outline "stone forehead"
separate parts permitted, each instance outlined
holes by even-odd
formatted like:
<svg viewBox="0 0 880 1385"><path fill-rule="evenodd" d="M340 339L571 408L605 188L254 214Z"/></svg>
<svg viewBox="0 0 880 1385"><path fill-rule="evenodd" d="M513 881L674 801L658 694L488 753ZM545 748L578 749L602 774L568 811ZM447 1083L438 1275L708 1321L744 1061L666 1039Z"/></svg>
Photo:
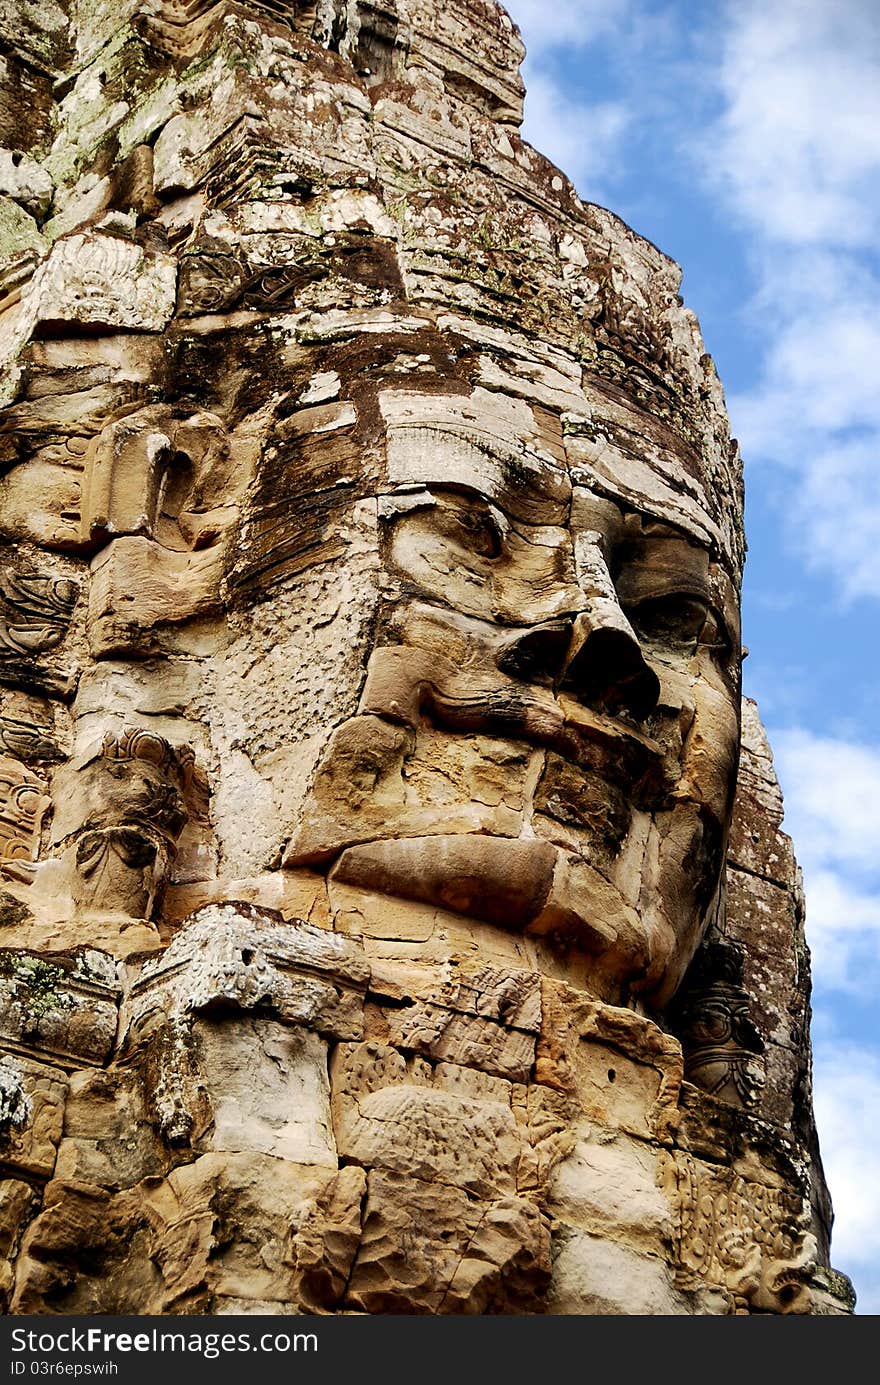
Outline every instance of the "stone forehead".
<svg viewBox="0 0 880 1385"><path fill-rule="evenodd" d="M393 487L420 483L427 486L453 486L482 493L515 518L527 523L565 524L570 517L572 496L585 489L683 531L737 575L736 526L739 516L735 502L722 506L701 458L627 400L572 385L567 389L568 410L548 420L546 406L479 388L467 396L386 391L379 399L385 431L387 482ZM540 383L534 393L541 398Z"/></svg>
<svg viewBox="0 0 880 1385"><path fill-rule="evenodd" d="M14 308L0 348L9 358L11 389L24 377L14 359L29 340L84 321L90 332L133 331L146 346L164 334L173 349L205 320L232 313L237 329L257 340L269 329L283 358L286 342L331 356L360 339L376 354L392 332L415 359L383 364L387 374L444 369L454 392L480 401L486 418L436 424L451 454L464 451L469 428L474 451L518 456L525 467L524 492L584 483L681 527L716 550L730 572L739 573L743 552L739 458L730 440L722 392L693 315L681 304L679 267L608 212L582 202L568 179L520 139L522 43L512 22L492 0L401 0L381 8L350 4L325 34L320 11L301 6L281 25L266 17L256 26L233 12L191 30L192 53L167 52L170 59L202 57L182 65L170 96L159 83L112 105L125 81L125 63L111 55L88 62L59 109L59 132L48 161L57 183L67 180L64 150L74 159L82 111L104 100L109 129L124 108L128 127L157 132L129 154L153 191L143 193L162 228L141 244L131 214L115 210L136 165L91 202L55 196L63 217L36 255L37 269ZM536 419L514 439L491 437L502 397L523 403ZM407 424L388 416L389 467L405 470ZM170 45L170 27L149 27L159 55ZM421 360L427 338L446 360ZM191 216L184 240L173 216ZM156 199L170 199L180 212L162 212ZM265 80L268 61L285 79Z"/></svg>

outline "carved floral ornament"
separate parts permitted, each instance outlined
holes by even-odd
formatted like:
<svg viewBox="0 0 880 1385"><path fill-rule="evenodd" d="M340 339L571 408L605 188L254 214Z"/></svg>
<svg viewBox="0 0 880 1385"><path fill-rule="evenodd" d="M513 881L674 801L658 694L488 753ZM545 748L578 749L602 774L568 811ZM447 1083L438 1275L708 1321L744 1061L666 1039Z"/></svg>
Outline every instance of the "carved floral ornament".
<svg viewBox="0 0 880 1385"><path fill-rule="evenodd" d="M46 782L13 759L3 756L0 760L0 874L7 878L27 883L32 875L32 864L37 853L42 820L50 805Z"/></svg>
<svg viewBox="0 0 880 1385"><path fill-rule="evenodd" d="M41 573L17 573L0 571L0 595L6 610L0 618L0 654L20 656L44 652L57 646L62 642L79 594L78 585L69 579Z"/></svg>

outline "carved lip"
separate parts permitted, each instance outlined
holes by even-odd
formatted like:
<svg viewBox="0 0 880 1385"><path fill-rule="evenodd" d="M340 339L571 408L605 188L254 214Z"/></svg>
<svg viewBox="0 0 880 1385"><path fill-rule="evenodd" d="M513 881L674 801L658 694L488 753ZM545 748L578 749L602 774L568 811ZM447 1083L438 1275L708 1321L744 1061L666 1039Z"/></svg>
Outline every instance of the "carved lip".
<svg viewBox="0 0 880 1385"><path fill-rule="evenodd" d="M815 1265L812 1257L806 1256L801 1263L785 1267L773 1276L772 1284L773 1292L778 1292L786 1288L803 1288L809 1285Z"/></svg>
<svg viewBox="0 0 880 1385"><path fill-rule="evenodd" d="M473 834L380 839L343 849L330 872L329 880L380 894L407 899L446 909L514 931L561 936L589 954L615 960L615 971L623 970L630 976L643 975L654 958L648 930L608 881L586 865L573 875L567 853L548 841Z"/></svg>

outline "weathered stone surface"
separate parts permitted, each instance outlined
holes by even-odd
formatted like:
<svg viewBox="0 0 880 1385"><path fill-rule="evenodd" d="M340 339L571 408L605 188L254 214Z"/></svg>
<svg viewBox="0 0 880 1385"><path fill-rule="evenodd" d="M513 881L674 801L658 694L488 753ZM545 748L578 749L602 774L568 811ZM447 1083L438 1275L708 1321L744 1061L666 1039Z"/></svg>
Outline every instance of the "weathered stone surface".
<svg viewBox="0 0 880 1385"><path fill-rule="evenodd" d="M73 322L148 331L162 330L173 313L177 266L171 256L146 252L143 247L111 234L90 233L72 236L60 241L36 276L32 292L36 301L34 321L54 326Z"/></svg>
<svg viewBox="0 0 880 1385"><path fill-rule="evenodd" d="M669 1203L658 1185L658 1151L650 1145L618 1134L613 1136L601 1127L589 1126L568 1156L554 1167L548 1194L554 1218L560 1222L662 1259L673 1231Z"/></svg>
<svg viewBox="0 0 880 1385"><path fill-rule="evenodd" d="M294 1266L292 1287L294 1300L307 1312L328 1312L340 1305L348 1285L355 1256L361 1243L363 1206L367 1180L365 1171L354 1165L342 1166L327 1183L304 1218L293 1241L291 1256Z"/></svg>
<svg viewBox="0 0 880 1385"><path fill-rule="evenodd" d="M540 978L535 972L519 972L483 965L476 968L459 967L447 981L418 996L395 997L392 1004L377 1007L368 1014L371 1037L380 1037L404 1050L518 1081L527 1081L535 1059L536 1037L540 1027ZM407 990L416 991L412 977Z"/></svg>
<svg viewBox="0 0 880 1385"><path fill-rule="evenodd" d="M22 154L20 150L0 149L0 195L7 196L20 205L38 221L43 219L52 200L53 188L52 178L44 167L35 160Z"/></svg>
<svg viewBox="0 0 880 1385"><path fill-rule="evenodd" d="M199 1056L199 1068L213 1115L213 1128L207 1141L211 1149L236 1152L252 1150L302 1165L339 1166L331 1127L326 1042L310 1031L293 1031L277 1023L253 1019L234 1024L202 1021L195 1026L194 1036Z"/></svg>
<svg viewBox="0 0 880 1385"><path fill-rule="evenodd" d="M768 748L752 705L740 703L741 467L717 377L671 261L605 210L582 202L566 178L520 138L522 42L496 0L190 5L97 2L64 12L51 3L0 17L0 908L2 1236L2 1303L14 1313L823 1313L852 1308L827 1263L830 1216L809 1096L809 974L800 891Z"/></svg>
<svg viewBox="0 0 880 1385"><path fill-rule="evenodd" d="M20 1252L28 1271L11 1303L12 1312L115 1312L123 1302L144 1313L209 1311L229 1298L278 1303L290 1302L291 1271L286 1240L311 1212L327 1176L271 1157L212 1153L179 1168L167 1177L113 1196L92 1184L56 1181L47 1188L43 1209L27 1230Z"/></svg>
<svg viewBox="0 0 880 1385"><path fill-rule="evenodd" d="M133 980L124 1010L125 1042L132 1046L142 1041L163 1018L226 1010L270 1013L289 1025L303 1025L345 1040L361 1036L363 997L370 970L356 946L340 936L300 921L288 924L272 912L244 904L207 905L183 925L170 947L157 959L147 961Z"/></svg>
<svg viewBox="0 0 880 1385"><path fill-rule="evenodd" d="M57 1068L47 1067L22 1057L4 1058L0 1074L3 1107L0 1122L0 1146L3 1162L11 1171L39 1179L49 1178L54 1171L57 1149L62 1134L67 1086L65 1074Z"/></svg>
<svg viewBox="0 0 880 1385"><path fill-rule="evenodd" d="M368 1167L383 1168L428 1182L449 1183L477 1197L489 1197L493 1191L512 1192L515 1186L515 1161L519 1146L515 1123L510 1109L422 1088L396 1085L365 1095L339 1123L338 1142L341 1157Z"/></svg>
<svg viewBox="0 0 880 1385"><path fill-rule="evenodd" d="M4 1310L8 1309L9 1295L14 1279L14 1261L21 1235L36 1204L34 1190L28 1183L14 1179L3 1179L0 1183L0 1254L3 1258L0 1264L0 1301Z"/></svg>
<svg viewBox="0 0 880 1385"><path fill-rule="evenodd" d="M653 1023L629 1011L603 1006L555 982L543 981L543 1016L536 1063L536 1078L571 1099L588 1116L641 1137L668 1140L674 1133L678 1118L678 1095L682 1077L680 1046Z"/></svg>
<svg viewBox="0 0 880 1385"><path fill-rule="evenodd" d="M468 1198L462 1190L446 1185L435 1188L421 1180L377 1171L369 1174L362 1239L349 1284L348 1301L352 1307L368 1312L435 1313L529 1312L539 1307L550 1273L549 1236L533 1204L510 1196L486 1203Z"/></svg>
<svg viewBox="0 0 880 1385"><path fill-rule="evenodd" d="M553 1280L548 1302L548 1312L590 1315L682 1315L693 1311L687 1299L675 1287L670 1269L664 1261L653 1256L641 1255L614 1240L595 1237L579 1230L562 1227L554 1237Z"/></svg>
<svg viewBox="0 0 880 1385"><path fill-rule="evenodd" d="M0 953L0 988L3 994L2 1038L12 1051L30 1055L64 1068L105 1061L112 1051L117 1029L119 990L112 959L87 948L73 954L51 954L44 956L9 949Z"/></svg>

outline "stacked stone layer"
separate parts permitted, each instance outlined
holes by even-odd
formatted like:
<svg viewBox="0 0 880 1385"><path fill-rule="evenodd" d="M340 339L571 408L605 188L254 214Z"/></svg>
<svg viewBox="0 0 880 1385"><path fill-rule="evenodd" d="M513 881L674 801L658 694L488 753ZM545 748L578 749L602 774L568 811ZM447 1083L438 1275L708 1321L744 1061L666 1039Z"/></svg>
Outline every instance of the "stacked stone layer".
<svg viewBox="0 0 880 1385"><path fill-rule="evenodd" d="M520 139L522 46L510 19L492 3L49 6L5 34L0 163L0 537L0 975L7 997L0 1089L5 1297L10 1312L739 1313L846 1311L850 1300L826 1263L829 1215L809 1102L808 975L796 878L768 756L749 710L737 797L741 476L714 367L679 293L679 268L608 212L582 203L564 176Z"/></svg>

